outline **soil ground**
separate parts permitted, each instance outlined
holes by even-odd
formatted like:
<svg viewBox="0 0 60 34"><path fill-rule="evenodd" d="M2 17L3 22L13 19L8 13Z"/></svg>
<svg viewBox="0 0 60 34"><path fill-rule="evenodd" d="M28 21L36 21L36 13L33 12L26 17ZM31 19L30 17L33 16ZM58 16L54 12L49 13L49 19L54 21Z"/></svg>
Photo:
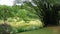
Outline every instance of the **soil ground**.
<svg viewBox="0 0 60 34"><path fill-rule="evenodd" d="M48 26L47 28L51 29L53 32L53 34L59 34L60 32L60 26Z"/></svg>

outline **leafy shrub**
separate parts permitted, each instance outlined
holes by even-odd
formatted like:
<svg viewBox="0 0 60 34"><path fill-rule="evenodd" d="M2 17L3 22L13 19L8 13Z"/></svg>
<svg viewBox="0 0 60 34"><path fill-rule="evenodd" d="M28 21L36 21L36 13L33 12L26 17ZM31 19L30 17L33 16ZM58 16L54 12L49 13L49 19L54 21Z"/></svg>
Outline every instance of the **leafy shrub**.
<svg viewBox="0 0 60 34"><path fill-rule="evenodd" d="M37 19L32 19L34 20L30 20L27 24L24 20L22 20L19 22L9 22L10 25L14 28L15 28L15 31L18 32L23 32L33 30L38 29L42 27L43 27L43 26L42 22Z"/></svg>
<svg viewBox="0 0 60 34"><path fill-rule="evenodd" d="M32 30L37 29L40 27L43 27L42 22L41 23L38 19L37 21L35 20L39 18L38 17L36 14L35 10L29 8L29 11L26 7L26 9L24 8L20 8L20 6L15 6L11 7L5 6L0 6L0 20L3 20L3 18L6 18L6 20L9 22L6 24L10 24L11 28L12 26L16 32L20 32ZM34 19L34 20L33 21L33 19ZM4 17L4 16L5 16L5 17Z"/></svg>

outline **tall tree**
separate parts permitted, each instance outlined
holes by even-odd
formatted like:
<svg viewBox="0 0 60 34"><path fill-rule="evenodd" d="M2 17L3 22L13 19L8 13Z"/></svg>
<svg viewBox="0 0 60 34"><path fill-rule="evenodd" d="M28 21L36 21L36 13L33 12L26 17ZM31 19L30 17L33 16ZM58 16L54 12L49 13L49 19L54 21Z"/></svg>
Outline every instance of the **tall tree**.
<svg viewBox="0 0 60 34"><path fill-rule="evenodd" d="M50 25L58 25L58 12L60 9L60 2L59 4L60 0L31 0L33 1L29 2L28 3L29 6L34 8L36 10L37 14L40 18L42 18L43 22L44 22L45 26ZM25 0L24 2L26 2ZM42 17L41 17L41 16L42 16Z"/></svg>
<svg viewBox="0 0 60 34"><path fill-rule="evenodd" d="M38 11L35 12L37 12L39 17L40 17L40 15L44 16L42 17L45 25L45 26L50 25L58 25L58 12L60 9L60 5L58 1L60 0L33 0L37 6L39 10L39 12L37 9L33 8ZM41 14L40 13L41 11Z"/></svg>

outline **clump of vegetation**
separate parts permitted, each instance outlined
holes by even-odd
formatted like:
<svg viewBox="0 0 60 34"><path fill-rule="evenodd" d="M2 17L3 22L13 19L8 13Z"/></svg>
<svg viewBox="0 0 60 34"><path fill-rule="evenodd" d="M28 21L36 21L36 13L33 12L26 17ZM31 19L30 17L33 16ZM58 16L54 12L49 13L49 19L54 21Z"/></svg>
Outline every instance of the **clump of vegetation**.
<svg viewBox="0 0 60 34"><path fill-rule="evenodd" d="M40 22L37 15L36 14L35 10L32 8L32 9L28 7L30 6L26 6L26 10L24 5L23 7L17 6L10 7L6 6L0 6L0 12L1 10L0 15L0 20L4 21L2 20L5 18L6 20L5 21L7 21L7 25L8 24L12 27L9 27L14 29L12 29L13 31L11 33L15 31L16 32L20 32L32 30L39 29L41 27L43 27L42 22ZM27 10L28 9L30 10ZM6 17L4 17L4 16L5 16ZM4 27L5 27L5 26L4 25ZM6 29L5 28L5 30L6 30ZM10 29L9 28L9 30L10 30Z"/></svg>
<svg viewBox="0 0 60 34"><path fill-rule="evenodd" d="M18 22L11 22L7 23L10 24L14 29L15 27L15 31L18 32L23 32L33 30L38 29L43 27L43 23L40 21L38 20L40 19L34 19L27 22L29 23L27 23L23 20L22 20Z"/></svg>

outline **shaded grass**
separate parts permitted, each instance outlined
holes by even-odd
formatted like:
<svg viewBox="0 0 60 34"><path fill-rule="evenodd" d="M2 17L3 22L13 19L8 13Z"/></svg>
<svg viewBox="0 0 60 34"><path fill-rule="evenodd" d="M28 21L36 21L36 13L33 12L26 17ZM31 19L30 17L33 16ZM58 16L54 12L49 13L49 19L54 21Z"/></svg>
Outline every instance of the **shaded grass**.
<svg viewBox="0 0 60 34"><path fill-rule="evenodd" d="M25 32L19 33L17 34L60 34L60 31L59 31L56 33L54 33L52 29L47 28L43 28L41 29L40 29L32 31Z"/></svg>

